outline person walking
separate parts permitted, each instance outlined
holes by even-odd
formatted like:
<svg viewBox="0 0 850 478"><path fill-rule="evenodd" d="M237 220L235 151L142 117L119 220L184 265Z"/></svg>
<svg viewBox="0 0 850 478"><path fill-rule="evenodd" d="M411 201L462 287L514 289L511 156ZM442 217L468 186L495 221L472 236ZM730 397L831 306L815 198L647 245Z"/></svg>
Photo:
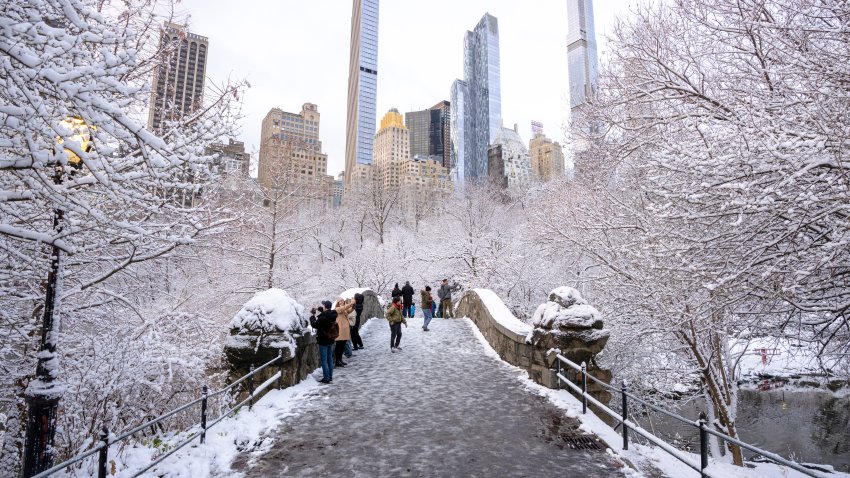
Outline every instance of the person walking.
<svg viewBox="0 0 850 478"><path fill-rule="evenodd" d="M433 317L433 306L434 302L431 293L431 287L426 285L425 289L420 291L421 299L420 304L423 314L424 320L423 331L429 331L428 325L431 321Z"/></svg>
<svg viewBox="0 0 850 478"><path fill-rule="evenodd" d="M331 308L332 304L328 301L324 301L323 306L311 310L310 324L316 331L316 339L318 344L323 377L320 383L328 384L332 382L334 363L334 349L338 331L334 332L333 327L336 323L336 311ZM318 311L318 317L315 316Z"/></svg>
<svg viewBox="0 0 850 478"><path fill-rule="evenodd" d="M412 318L412 313L411 309L413 304L413 300L414 290L409 281L406 281L405 286L401 290L402 301L403 305L403 310L402 310L404 318Z"/></svg>
<svg viewBox="0 0 850 478"><path fill-rule="evenodd" d="M391 298L401 297L401 290L399 287L398 283L396 283L391 293Z"/></svg>
<svg viewBox="0 0 850 478"><path fill-rule="evenodd" d="M385 316L389 324L391 331L391 337L390 342L391 348L391 352L395 353L398 350L402 350L399 346L402 334L401 325L404 324L407 328L407 322L400 310L400 298L396 296L388 307Z"/></svg>
<svg viewBox="0 0 850 478"><path fill-rule="evenodd" d="M453 318L452 303L452 292L460 290L460 285L455 282L450 286L447 279L443 279L442 284L438 292L438 296L441 300L442 316L444 318Z"/></svg>
<svg viewBox="0 0 850 478"><path fill-rule="evenodd" d="M351 336L354 350L364 349L362 338L359 333L361 325L361 318L364 307L364 295L357 292L354 296L355 304L354 303L355 321L354 325L351 329Z"/></svg>
<svg viewBox="0 0 850 478"><path fill-rule="evenodd" d="M349 303L340 298L335 305L336 317L336 321L339 328L339 334L336 339L334 352L335 356L335 367L345 367L347 364L343 362L342 358L347 342L350 338L350 327L348 318L348 314L353 310L354 304L353 298Z"/></svg>

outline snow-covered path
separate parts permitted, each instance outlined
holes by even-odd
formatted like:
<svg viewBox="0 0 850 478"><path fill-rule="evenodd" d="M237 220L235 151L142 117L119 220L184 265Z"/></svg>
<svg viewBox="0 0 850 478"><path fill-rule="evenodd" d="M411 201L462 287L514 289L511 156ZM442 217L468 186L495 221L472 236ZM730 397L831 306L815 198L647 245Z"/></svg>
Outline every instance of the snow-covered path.
<svg viewBox="0 0 850 478"><path fill-rule="evenodd" d="M579 451L568 448L560 435L569 435L578 424L541 397L526 390L516 378L516 370L485 354L485 348L476 338L469 320L433 320L430 332L421 331L422 318L414 318L404 331L400 353L389 353L389 327L384 320L371 321L364 336L365 348L348 361L349 367L335 369L333 384L324 386L305 398L308 402L298 415L286 418L273 434L275 442L268 451L259 456L243 455L234 460L233 468L249 477L304 476L535 476L596 477L622 476L621 466L603 451Z"/></svg>

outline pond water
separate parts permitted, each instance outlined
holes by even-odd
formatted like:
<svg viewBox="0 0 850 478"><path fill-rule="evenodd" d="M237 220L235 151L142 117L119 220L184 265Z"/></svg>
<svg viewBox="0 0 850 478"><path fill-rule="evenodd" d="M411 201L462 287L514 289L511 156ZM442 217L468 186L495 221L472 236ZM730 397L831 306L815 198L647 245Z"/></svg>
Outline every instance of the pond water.
<svg viewBox="0 0 850 478"><path fill-rule="evenodd" d="M740 390L737 422L740 438L745 442L799 462L833 465L836 470L850 472L850 397L838 398L830 393L811 391L774 389L769 391ZM631 415L646 429L681 448L690 448L694 453L699 451L699 436L696 428L659 414L636 416L637 408L631 405ZM677 412L686 418L696 419L700 411L705 409L703 402L691 402L678 407ZM611 403L613 410L619 410L620 403L616 399Z"/></svg>

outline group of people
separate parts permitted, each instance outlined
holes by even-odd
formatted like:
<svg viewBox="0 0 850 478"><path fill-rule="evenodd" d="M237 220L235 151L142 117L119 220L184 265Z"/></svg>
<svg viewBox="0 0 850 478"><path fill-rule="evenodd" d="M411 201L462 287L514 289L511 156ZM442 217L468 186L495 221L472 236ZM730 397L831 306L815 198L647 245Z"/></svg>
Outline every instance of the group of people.
<svg viewBox="0 0 850 478"><path fill-rule="evenodd" d="M323 301L321 306L311 309L310 325L316 330L316 338L319 348L320 358L323 375L321 383L332 383L334 367L344 367L348 364L342 360L344 356L348 358L353 357L353 351L365 348L359 333L364 305L364 296L358 293L351 299L345 300L341 298L334 304L329 301Z"/></svg>
<svg viewBox="0 0 850 478"><path fill-rule="evenodd" d="M323 301L321 306L311 309L310 325L316 330L316 337L319 348L323 376L320 382L325 384L332 383L334 368L347 366L343 359L353 357L353 351L365 348L359 333L364 305L364 296L357 292L352 299L345 300L341 298L334 304L329 301ZM384 313L391 329L390 346L391 352L399 351L402 333L401 326L407 327L407 318L411 318L415 315L414 290L408 280L401 289L396 282L391 294L393 298ZM434 317L453 318L452 292L460 290L460 286L456 283L449 285L448 279L444 279L438 291L439 307L433 299L430 286L426 286L420 293L421 305L424 319L423 330L429 332L428 326Z"/></svg>

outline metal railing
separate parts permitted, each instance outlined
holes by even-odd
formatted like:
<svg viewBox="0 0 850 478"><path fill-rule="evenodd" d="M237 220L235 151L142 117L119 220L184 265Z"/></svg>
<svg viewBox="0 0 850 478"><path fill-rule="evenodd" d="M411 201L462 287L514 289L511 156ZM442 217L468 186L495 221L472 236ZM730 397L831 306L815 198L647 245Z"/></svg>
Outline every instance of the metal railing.
<svg viewBox="0 0 850 478"><path fill-rule="evenodd" d="M826 474L811 469L773 453L758 448L710 428L704 418L694 421L654 405L628 392L624 382L619 390L589 374L585 363L579 365L557 353L557 373L559 389L562 382L581 397L583 414L587 413L588 402L619 422L622 427L623 449L628 451L630 431L636 433L696 471L703 477L712 477L721 478L720 475L715 475L709 470L708 443L710 435L760 455L773 462L793 469L807 476L818 478L829 478ZM655 411L698 429L700 444L700 462L696 463L691 457L644 429L629 418L629 399L639 403ZM587 393L587 382L588 378L609 391L621 394L622 413L617 413ZM562 363L581 374L581 386L574 383L562 374Z"/></svg>
<svg viewBox="0 0 850 478"><path fill-rule="evenodd" d="M203 385L201 397L114 437L110 437L108 429L104 426L99 436L99 443L92 448L74 457L31 477L36 478L47 477L57 472L98 453L97 478L106 478L108 453L111 446L190 408L200 404L200 423L181 431L183 432L200 425L200 433L194 433L143 468L135 471L130 477L135 478L149 470L169 457L199 437L201 445L205 442L207 430L213 427L248 403L250 411L257 396L277 380L277 389L283 388L283 365L294 358L284 359L280 350L278 356L257 368L251 367L250 372L220 390L209 393L207 387ZM223 413L211 423L207 424L207 403L210 398L223 394L247 380L248 397L233 407ZM278 371L265 382L255 389L254 384L254 376L261 371L275 364L279 367Z"/></svg>

